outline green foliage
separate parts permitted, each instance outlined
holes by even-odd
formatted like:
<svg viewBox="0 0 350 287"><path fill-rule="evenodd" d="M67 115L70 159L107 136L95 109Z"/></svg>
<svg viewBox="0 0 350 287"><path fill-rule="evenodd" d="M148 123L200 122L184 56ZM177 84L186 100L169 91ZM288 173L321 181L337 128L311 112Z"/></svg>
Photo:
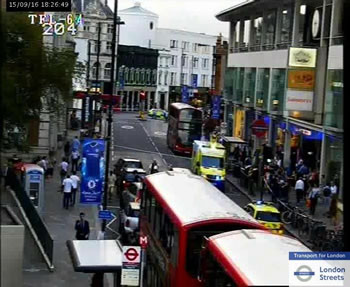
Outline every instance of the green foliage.
<svg viewBox="0 0 350 287"><path fill-rule="evenodd" d="M30 118L37 118L41 110L44 100L48 103L51 110L56 112L62 104L58 99L59 95L64 100L69 100L72 96L71 90L72 86L72 79L76 72L76 56L73 49L65 48L62 49L45 47L43 43L42 31L42 27L38 25L31 25L27 13L8 13L2 12L2 24L4 28L5 35L4 54L5 55L1 73L2 81L1 93L3 98L2 109L4 120L11 123L20 125L27 123Z"/></svg>

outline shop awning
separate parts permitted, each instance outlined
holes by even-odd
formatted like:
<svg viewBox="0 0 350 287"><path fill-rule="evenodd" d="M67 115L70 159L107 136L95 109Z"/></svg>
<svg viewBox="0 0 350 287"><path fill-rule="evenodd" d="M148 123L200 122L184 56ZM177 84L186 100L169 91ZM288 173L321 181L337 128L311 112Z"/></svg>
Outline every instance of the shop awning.
<svg viewBox="0 0 350 287"><path fill-rule="evenodd" d="M122 263L122 247L114 240L68 240L66 244L68 248L75 272L79 272L92 273L100 272L109 273L113 273L121 269Z"/></svg>

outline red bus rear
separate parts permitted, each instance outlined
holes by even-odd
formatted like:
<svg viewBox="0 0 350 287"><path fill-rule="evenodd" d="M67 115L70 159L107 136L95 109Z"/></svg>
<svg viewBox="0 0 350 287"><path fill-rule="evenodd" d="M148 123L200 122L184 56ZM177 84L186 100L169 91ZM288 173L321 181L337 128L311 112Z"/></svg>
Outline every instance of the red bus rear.
<svg viewBox="0 0 350 287"><path fill-rule="evenodd" d="M148 236L147 260L146 265L147 271L146 276L147 286L184 286L188 287L201 285L197 278L199 268L200 254L204 238L232 230L249 229L266 229L236 204L202 177L176 170L159 173L147 176L145 180L146 189L143 193L142 200L141 223L141 233Z"/></svg>
<svg viewBox="0 0 350 287"><path fill-rule="evenodd" d="M202 126L202 112L198 109L194 107L187 104L181 103L172 103L169 109L169 120L167 136L167 143L170 149L176 152L183 154L192 154L192 145L194 140L200 140L201 136Z"/></svg>

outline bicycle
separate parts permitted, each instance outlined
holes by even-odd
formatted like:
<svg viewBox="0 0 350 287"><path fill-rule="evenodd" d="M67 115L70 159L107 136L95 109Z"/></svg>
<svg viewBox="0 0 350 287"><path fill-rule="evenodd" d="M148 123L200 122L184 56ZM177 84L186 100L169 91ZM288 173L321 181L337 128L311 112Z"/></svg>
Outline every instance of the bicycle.
<svg viewBox="0 0 350 287"><path fill-rule="evenodd" d="M291 224L295 227L298 215L303 214L304 216L304 214L301 210L301 209L295 206L288 210L284 211L281 216L281 219L283 223L287 225Z"/></svg>

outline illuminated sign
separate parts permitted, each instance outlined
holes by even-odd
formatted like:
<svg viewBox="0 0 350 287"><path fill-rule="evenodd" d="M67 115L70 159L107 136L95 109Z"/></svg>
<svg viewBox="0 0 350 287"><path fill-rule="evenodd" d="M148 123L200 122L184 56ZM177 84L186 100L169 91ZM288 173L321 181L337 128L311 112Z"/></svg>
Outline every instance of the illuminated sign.
<svg viewBox="0 0 350 287"><path fill-rule="evenodd" d="M316 61L317 49L309 48L299 48L291 47L289 50L289 56L288 65L291 67L300 67L315 68L316 66Z"/></svg>
<svg viewBox="0 0 350 287"><path fill-rule="evenodd" d="M286 110L299 111L312 111L313 109L313 97L314 93L311 91L304 91L292 90L288 89L287 91L286 100Z"/></svg>
<svg viewBox="0 0 350 287"><path fill-rule="evenodd" d="M315 74L314 70L289 70L288 73L288 88L300 90L313 90L315 82Z"/></svg>

